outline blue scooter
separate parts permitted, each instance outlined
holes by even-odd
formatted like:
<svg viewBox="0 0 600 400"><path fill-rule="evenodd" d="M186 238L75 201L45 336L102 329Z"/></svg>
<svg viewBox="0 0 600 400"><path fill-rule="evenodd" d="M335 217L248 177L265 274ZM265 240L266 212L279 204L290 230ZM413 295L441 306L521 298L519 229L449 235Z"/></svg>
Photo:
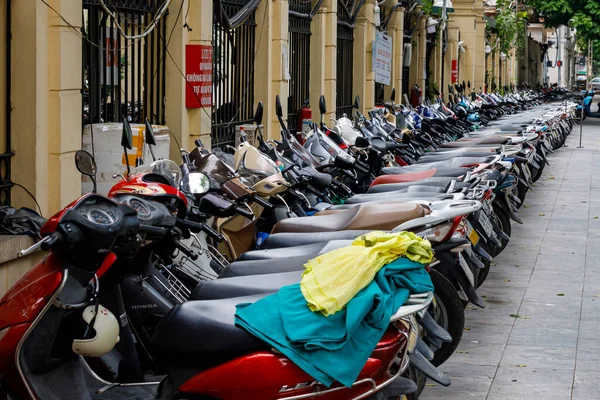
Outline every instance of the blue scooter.
<svg viewBox="0 0 600 400"><path fill-rule="evenodd" d="M582 105L578 105L576 111L576 116L578 119L581 118L581 112L583 108L583 118L584 120L588 117L600 118L600 104L599 109L596 113L591 111L591 106L595 95L595 91L591 90L589 91L582 91L583 96L584 96L583 100Z"/></svg>

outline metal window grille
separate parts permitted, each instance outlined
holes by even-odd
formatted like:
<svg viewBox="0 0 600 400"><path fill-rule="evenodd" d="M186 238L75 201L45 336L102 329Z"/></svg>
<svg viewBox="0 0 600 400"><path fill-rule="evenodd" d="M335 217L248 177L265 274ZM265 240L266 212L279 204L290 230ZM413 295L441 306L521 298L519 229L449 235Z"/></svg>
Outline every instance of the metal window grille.
<svg viewBox="0 0 600 400"><path fill-rule="evenodd" d="M117 28L116 22L130 35L140 35L154 18L162 2L142 0L104 0L106 5L116 16L116 20L102 8L98 0L83 0L85 33L87 40L83 39L83 123L98 122L120 122L125 118L132 122L143 122L146 117L154 124L165 124L166 59L167 32L166 14L158 21L157 26L148 36L139 40L128 40L121 35Z"/></svg>
<svg viewBox="0 0 600 400"><path fill-rule="evenodd" d="M342 7L338 7L337 44L337 72L336 89L337 93L336 98L336 115L339 119L343 114L350 116L352 115L353 94L353 51L354 33L353 29L346 24L353 24L352 18L343 11Z"/></svg>
<svg viewBox="0 0 600 400"><path fill-rule="evenodd" d="M289 64L290 74L288 106L288 126L291 132L295 133L297 129L298 117L298 111L309 97L310 61L310 52L311 20L308 14L311 12L311 3L304 0L289 0L289 10L306 15L306 17L294 15L289 15Z"/></svg>
<svg viewBox="0 0 600 400"><path fill-rule="evenodd" d="M233 30L226 30L217 23L213 23L213 105L212 116L213 124L211 130L212 147L222 147L235 144L235 126L252 122L254 107L254 83L255 39L255 12L241 25ZM223 0L223 6L227 15L234 15L246 4L246 0Z"/></svg>

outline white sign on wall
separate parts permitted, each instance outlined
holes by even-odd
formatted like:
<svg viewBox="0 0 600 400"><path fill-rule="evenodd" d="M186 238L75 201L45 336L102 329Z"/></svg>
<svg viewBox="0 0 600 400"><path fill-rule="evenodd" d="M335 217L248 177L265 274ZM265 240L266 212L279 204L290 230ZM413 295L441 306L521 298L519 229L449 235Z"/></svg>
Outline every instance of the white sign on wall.
<svg viewBox="0 0 600 400"><path fill-rule="evenodd" d="M372 59L373 71L375 75L375 82L387 85L390 85L391 81L392 55L392 38L376 30L376 36L373 42L373 57Z"/></svg>

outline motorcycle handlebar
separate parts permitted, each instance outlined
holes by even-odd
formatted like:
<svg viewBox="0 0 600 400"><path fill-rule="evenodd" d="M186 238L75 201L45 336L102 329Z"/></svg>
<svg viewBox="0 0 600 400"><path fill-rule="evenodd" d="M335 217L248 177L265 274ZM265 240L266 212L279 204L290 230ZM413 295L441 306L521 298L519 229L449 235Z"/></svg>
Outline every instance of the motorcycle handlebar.
<svg viewBox="0 0 600 400"><path fill-rule="evenodd" d="M252 220L254 217L254 213L248 208L241 206L235 206L234 209L236 213L248 219Z"/></svg>
<svg viewBox="0 0 600 400"><path fill-rule="evenodd" d="M177 240L173 240L174 246L192 260L194 261L198 259L198 254L197 254L193 251L189 249Z"/></svg>
<svg viewBox="0 0 600 400"><path fill-rule="evenodd" d="M156 227L148 225L140 225L139 229L139 233L142 233L150 235L161 238L166 237L168 232L166 228Z"/></svg>
<svg viewBox="0 0 600 400"><path fill-rule="evenodd" d="M257 195L253 197L253 201L265 208L268 209L273 209L274 207L274 205L260 197L260 196Z"/></svg>
<svg viewBox="0 0 600 400"><path fill-rule="evenodd" d="M185 228L194 233L204 232L218 241L223 241L224 237L215 230L209 226L205 224L178 218L177 221L177 226L181 228Z"/></svg>

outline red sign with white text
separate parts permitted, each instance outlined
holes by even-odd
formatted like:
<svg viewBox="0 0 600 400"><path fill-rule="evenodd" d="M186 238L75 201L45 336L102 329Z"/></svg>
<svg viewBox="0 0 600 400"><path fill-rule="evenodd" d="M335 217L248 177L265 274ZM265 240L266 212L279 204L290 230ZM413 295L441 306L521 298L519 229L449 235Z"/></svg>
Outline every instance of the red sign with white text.
<svg viewBox="0 0 600 400"><path fill-rule="evenodd" d="M186 108L191 108L212 107L212 45L186 45Z"/></svg>
<svg viewBox="0 0 600 400"><path fill-rule="evenodd" d="M458 81L458 60L452 60L451 77L451 82L453 83L457 83Z"/></svg>

